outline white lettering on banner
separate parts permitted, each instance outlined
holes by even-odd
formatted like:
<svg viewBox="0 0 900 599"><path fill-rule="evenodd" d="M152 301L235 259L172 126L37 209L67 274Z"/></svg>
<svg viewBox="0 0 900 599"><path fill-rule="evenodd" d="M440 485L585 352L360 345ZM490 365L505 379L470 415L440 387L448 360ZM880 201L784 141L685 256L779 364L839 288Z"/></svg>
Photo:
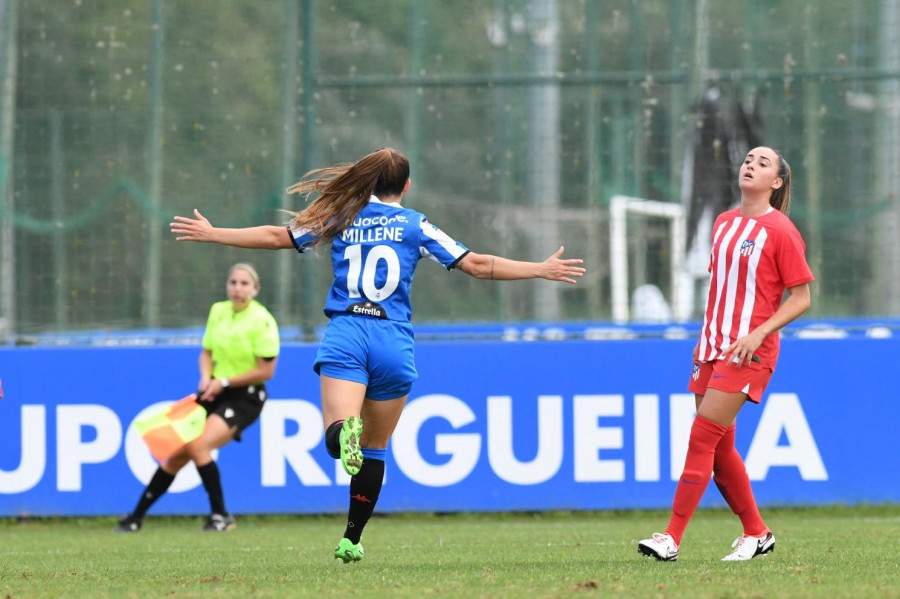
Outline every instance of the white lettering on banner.
<svg viewBox="0 0 900 599"><path fill-rule="evenodd" d="M38 484L44 475L46 464L46 408L42 405L22 405L21 410L21 456L19 465L15 470L9 471L0 470L0 494L8 494L21 493L29 490Z"/></svg>
<svg viewBox="0 0 900 599"><path fill-rule="evenodd" d="M142 484L147 485L156 471L159 465L148 449L140 434L134 426L133 422L152 412L175 402L169 401L163 401L148 406L138 413L126 431L125 440L125 447L126 459L130 469L135 476ZM176 493L189 491L200 485L202 481L195 467L188 466L181 469L167 491L169 493ZM211 450L212 459L217 459L219 449Z"/></svg>
<svg viewBox="0 0 900 599"><path fill-rule="evenodd" d="M261 467L261 485L265 487L282 487L287 485L287 466L289 466L303 486L327 486L333 483L310 453L321 445L324 435L321 411L310 401L298 399L278 400L269 399L260 417L261 437L260 457ZM344 470L340 460L335 460L333 484L337 486L349 486L351 478ZM288 437L286 433L286 424L289 420L295 422L298 428L297 433ZM383 484L387 484L386 477Z"/></svg>
<svg viewBox="0 0 900 599"><path fill-rule="evenodd" d="M514 484L525 485L542 483L556 475L562 463L564 450L563 435L563 401L561 396L538 396L537 437L537 449L535 458L528 462L521 462L516 459L513 449L512 400L509 396L487 398L487 419L491 432L488 436L488 458L492 468L499 478Z"/></svg>
<svg viewBox="0 0 900 599"><path fill-rule="evenodd" d="M435 394L419 397L407 405L391 443L393 458L401 473L413 482L434 488L457 484L470 475L484 455L497 478L516 485L539 485L559 474L567 452L572 450L575 482L625 482L628 459L624 445L624 427L627 423L624 395L575 395L572 399L573 438L565 438L565 397L552 395L538 396L534 428L526 426L518 433L532 444L534 458L521 462L515 455L511 396L488 396L484 433L457 431L478 421L469 404L450 395ZM321 411L309 400L269 400L260 419L261 484L265 487L285 487L289 468L304 486L349 485L349 478L336 460L333 473L320 466L322 446ZM751 480L765 480L771 467L796 468L804 481L829 480L827 472L799 398L795 393L774 393L767 398L745 460ZM122 445L122 424L111 408L97 404L73 405L56 405L56 464L56 484L58 491L81 491L83 466L113 460ZM21 456L15 470L0 470L0 494L24 493L38 485L46 474L48 441L45 405L22 405L21 410ZM666 435L660 421L660 395L638 394L633 396L634 481L655 482L666 476L660 448ZM695 410L693 394L680 393L668 395L669 476L672 481L680 478ZM158 467L134 427L129 425L124 445L127 463L139 481L146 484ZM187 491L201 484L195 468L185 468L176 479L169 491ZM446 421L452 430L421 438L423 426L431 419ZM433 452L444 457L439 465L427 462L419 448L434 443ZM289 421L297 424L297 431L288 436ZM147 407L141 414L170 402L162 402ZM599 425L612 418L613 426Z"/></svg>
<svg viewBox="0 0 900 599"><path fill-rule="evenodd" d="M635 461L634 476L636 481L658 481L660 477L659 400L658 395L648 394L637 394L634 399L634 457Z"/></svg>
<svg viewBox="0 0 900 599"><path fill-rule="evenodd" d="M621 482L625 480L625 469L623 460L603 460L598 456L601 449L623 449L623 430L618 427L598 427L598 419L602 417L621 417L624 413L624 399L622 395L574 395L573 406L575 460L574 475L576 482Z"/></svg>
<svg viewBox="0 0 900 599"><path fill-rule="evenodd" d="M438 454L452 456L447 463L440 465L430 464L423 459L419 451L418 434L424 422L432 418L441 418L447 421L456 429L476 421L475 415L466 403L452 396L439 394L433 394L420 397L406 406L393 436L393 457L403 473L413 481L426 486L439 487L455 484L463 480L472 472L480 457L481 435L474 433L437 434L435 438L435 450Z"/></svg>
<svg viewBox="0 0 900 599"><path fill-rule="evenodd" d="M771 466L797 466L802 480L828 480L828 475L797 395L793 393L771 393L765 403L763 413L745 460L748 473L752 480L764 480ZM782 446L778 445L783 430L789 444Z"/></svg>
<svg viewBox="0 0 900 599"><path fill-rule="evenodd" d="M260 459L262 476L262 485L268 487L281 487L286 485L286 464L290 466L304 486L331 486L331 481L312 456L310 452L321 444L324 435L321 424L321 413L314 405L307 401L297 400L269 400L260 417L261 435ZM287 437L285 425L287 421L296 422L298 428L297 433Z"/></svg>
<svg viewBox="0 0 900 599"><path fill-rule="evenodd" d="M684 469L691 428L696 414L696 399L694 394L686 393L671 394L669 399L670 415L669 429L670 433L670 480L675 481L679 480Z"/></svg>
<svg viewBox="0 0 900 599"><path fill-rule="evenodd" d="M748 475L751 480L765 480L770 466L797 467L802 480L828 480L828 475L798 396L792 393L771 393L763 404L763 411L745 460ZM683 471L692 423L696 413L694 394L671 394L670 399L670 478L677 482ZM787 445L778 446L783 431L787 439Z"/></svg>
<svg viewBox="0 0 900 599"><path fill-rule="evenodd" d="M81 468L83 464L98 464L113 458L118 451L122 440L122 428L118 416L109 408L99 405L59 405L56 412L57 426L57 488L61 491L80 491L82 486L82 473ZM83 427L92 427L96 432L96 438L92 441L86 442L82 441L81 432Z"/></svg>

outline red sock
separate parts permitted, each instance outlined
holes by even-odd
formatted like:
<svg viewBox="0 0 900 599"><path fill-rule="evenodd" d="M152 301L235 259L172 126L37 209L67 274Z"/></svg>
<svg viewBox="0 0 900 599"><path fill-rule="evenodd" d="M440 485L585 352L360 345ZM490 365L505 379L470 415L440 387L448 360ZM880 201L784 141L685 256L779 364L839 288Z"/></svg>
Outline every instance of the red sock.
<svg viewBox="0 0 900 599"><path fill-rule="evenodd" d="M714 481L731 509L741 520L745 535L762 536L768 529L761 517L752 491L750 482L744 462L734 446L735 426L731 425L726 431L715 450L714 461Z"/></svg>
<svg viewBox="0 0 900 599"><path fill-rule="evenodd" d="M698 415L695 419L691 430L684 470L677 486L672 513L666 532L672 536L679 545L685 529L708 485L712 472L716 447L726 431L726 427L713 422Z"/></svg>
<svg viewBox="0 0 900 599"><path fill-rule="evenodd" d="M736 427L733 423L731 426L727 427L726 431L716 448L714 459L713 478L721 494L733 512L737 515L740 510L729 492L727 481L728 475L722 471L729 469L726 464L730 463L733 459L730 455L732 451L736 451L734 447L735 431Z"/></svg>

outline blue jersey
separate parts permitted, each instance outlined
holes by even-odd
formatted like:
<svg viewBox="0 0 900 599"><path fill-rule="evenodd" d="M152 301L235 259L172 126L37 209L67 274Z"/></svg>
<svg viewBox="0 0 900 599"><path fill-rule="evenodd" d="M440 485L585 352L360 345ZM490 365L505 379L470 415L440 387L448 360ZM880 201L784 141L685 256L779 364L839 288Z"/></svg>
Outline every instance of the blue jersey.
<svg viewBox="0 0 900 599"><path fill-rule="evenodd" d="M356 217L352 225L333 239L331 253L334 278L324 309L326 316L344 313L363 315L409 323L411 315L410 288L418 261L424 256L442 264L449 270L470 250L451 238L434 225L422 214L394 203L385 203L373 196ZM290 227L289 231L293 242L298 251L303 252L312 247L317 239L306 230Z"/></svg>

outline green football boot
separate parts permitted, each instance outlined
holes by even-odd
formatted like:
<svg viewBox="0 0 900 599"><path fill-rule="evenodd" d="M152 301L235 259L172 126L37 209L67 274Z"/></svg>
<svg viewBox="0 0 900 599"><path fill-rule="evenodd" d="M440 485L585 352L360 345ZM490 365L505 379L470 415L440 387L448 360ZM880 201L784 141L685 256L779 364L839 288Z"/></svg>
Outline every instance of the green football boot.
<svg viewBox="0 0 900 599"><path fill-rule="evenodd" d="M363 463L363 456L360 444L360 437L363 427L363 423L361 419L357 417L349 417L344 420L339 436L341 461L344 469L351 477L357 475Z"/></svg>
<svg viewBox="0 0 900 599"><path fill-rule="evenodd" d="M361 544L353 544L348 538L342 538L339 542L335 550L334 555L335 559L341 559L346 564L352 562L357 562L361 560L365 554Z"/></svg>

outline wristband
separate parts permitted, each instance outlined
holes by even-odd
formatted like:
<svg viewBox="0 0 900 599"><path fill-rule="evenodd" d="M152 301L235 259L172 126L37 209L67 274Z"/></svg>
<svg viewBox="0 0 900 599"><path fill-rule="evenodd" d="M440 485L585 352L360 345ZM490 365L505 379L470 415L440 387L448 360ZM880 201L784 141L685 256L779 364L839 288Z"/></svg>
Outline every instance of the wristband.
<svg viewBox="0 0 900 599"><path fill-rule="evenodd" d="M226 378L222 378L221 380L220 378L220 383L223 389L228 388L230 384L229 380Z"/></svg>

